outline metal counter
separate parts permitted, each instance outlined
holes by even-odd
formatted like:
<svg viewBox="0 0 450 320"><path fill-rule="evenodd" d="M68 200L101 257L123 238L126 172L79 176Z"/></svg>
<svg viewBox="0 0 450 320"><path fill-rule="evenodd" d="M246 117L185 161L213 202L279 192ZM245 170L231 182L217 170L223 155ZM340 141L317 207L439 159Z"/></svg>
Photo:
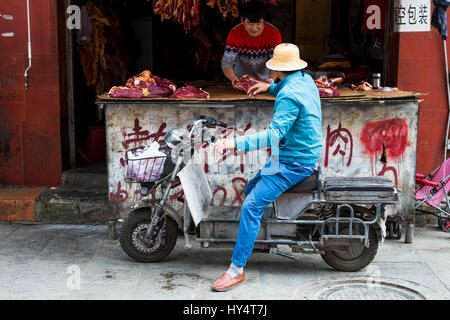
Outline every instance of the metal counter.
<svg viewBox="0 0 450 320"><path fill-rule="evenodd" d="M414 202L417 132L419 104L420 100L414 97L387 100L375 99L363 99L356 101L341 99L322 99L322 110L323 146L319 163L324 176L388 176L399 190L399 203L387 213L414 225ZM185 128L192 123L197 114L207 115L228 123L229 129L212 129L214 134L221 137L236 135L244 135L263 130L269 125L273 115L273 99L244 99L221 101L210 99L190 101L186 100L116 100L99 98L97 103L105 112L107 148L107 167L110 201L125 212L132 203L142 199L139 190L139 185L124 182L125 164L125 154L129 149L150 144L154 141L161 142L168 129ZM196 151L202 162L213 192L212 204L238 206L244 201L243 189L246 184L264 164L265 160L270 153L270 149L236 154L229 152L220 160L211 147L200 146ZM170 201L175 209L182 212L183 204L176 199L183 196L183 192L179 187L170 195ZM151 194L145 198L151 199L155 195Z"/></svg>

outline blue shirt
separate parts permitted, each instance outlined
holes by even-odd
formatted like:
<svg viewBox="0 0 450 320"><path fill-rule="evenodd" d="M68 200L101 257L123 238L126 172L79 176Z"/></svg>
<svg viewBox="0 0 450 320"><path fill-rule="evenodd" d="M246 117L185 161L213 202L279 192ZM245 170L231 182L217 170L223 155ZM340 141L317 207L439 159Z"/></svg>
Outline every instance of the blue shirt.
<svg viewBox="0 0 450 320"><path fill-rule="evenodd" d="M318 162L322 146L322 122L321 103L319 93L316 85L311 77L302 71L298 71L286 77L277 84L272 84L268 92L270 94L276 96L274 107L274 115L269 127L265 130L251 135L241 136L235 138L236 147L238 151L251 151L269 147L272 147L272 157L283 161L296 162L303 164L314 164Z"/></svg>

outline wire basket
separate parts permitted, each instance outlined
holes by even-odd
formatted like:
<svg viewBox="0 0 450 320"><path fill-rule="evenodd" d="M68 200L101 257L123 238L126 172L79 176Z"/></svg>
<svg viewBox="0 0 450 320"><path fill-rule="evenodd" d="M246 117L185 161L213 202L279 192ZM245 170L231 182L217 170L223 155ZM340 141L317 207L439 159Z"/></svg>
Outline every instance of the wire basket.
<svg viewBox="0 0 450 320"><path fill-rule="evenodd" d="M148 157L136 159L132 159L128 158L128 152L135 154L137 150L144 148L139 146L139 148L135 148L128 151L126 156L126 162L127 166L124 180L129 183L141 183L156 182L163 179L169 175L173 169L174 165L170 158L167 154L163 156Z"/></svg>

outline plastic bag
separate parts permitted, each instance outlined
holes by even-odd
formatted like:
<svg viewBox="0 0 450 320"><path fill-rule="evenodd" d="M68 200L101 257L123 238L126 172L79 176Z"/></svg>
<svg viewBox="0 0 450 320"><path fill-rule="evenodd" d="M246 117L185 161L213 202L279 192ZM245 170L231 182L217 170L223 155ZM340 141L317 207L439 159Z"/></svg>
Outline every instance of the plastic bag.
<svg viewBox="0 0 450 320"><path fill-rule="evenodd" d="M162 174L164 169L164 165L167 155L159 151L159 145L157 142L153 142L150 146L145 147L145 148L127 152L128 165L126 177L136 182L150 182L158 180Z"/></svg>

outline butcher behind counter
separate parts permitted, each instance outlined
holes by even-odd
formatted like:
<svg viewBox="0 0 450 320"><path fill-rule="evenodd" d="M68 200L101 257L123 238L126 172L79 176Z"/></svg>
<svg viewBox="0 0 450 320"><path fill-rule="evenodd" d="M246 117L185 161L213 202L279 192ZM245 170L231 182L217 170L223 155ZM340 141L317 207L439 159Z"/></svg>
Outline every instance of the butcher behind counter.
<svg viewBox="0 0 450 320"><path fill-rule="evenodd" d="M275 82L275 73L266 67L266 62L272 58L274 48L283 41L280 32L275 26L265 21L266 13L264 6L258 2L248 2L242 6L240 11L241 15L241 23L234 27L228 35L222 60L222 70L227 79L231 81L232 85L235 87L240 78L246 75L250 76L271 82Z"/></svg>

